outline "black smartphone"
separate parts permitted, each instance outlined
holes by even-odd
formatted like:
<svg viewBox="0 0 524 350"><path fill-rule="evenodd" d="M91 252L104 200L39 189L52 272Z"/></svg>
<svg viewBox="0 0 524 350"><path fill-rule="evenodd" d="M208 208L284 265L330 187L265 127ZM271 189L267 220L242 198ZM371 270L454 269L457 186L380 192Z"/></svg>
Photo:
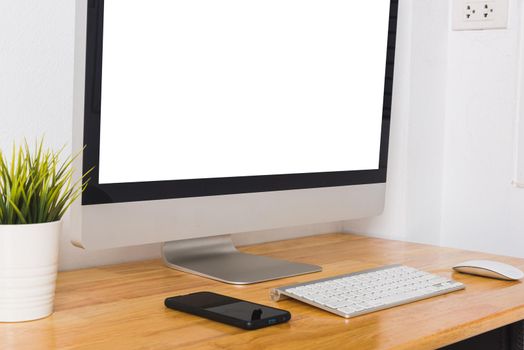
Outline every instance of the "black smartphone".
<svg viewBox="0 0 524 350"><path fill-rule="evenodd" d="M248 330L252 330L273 325L288 322L291 318L291 314L285 310L270 307L222 295L210 292L198 292L187 295L176 296L165 299L165 306L172 309L188 313Z"/></svg>

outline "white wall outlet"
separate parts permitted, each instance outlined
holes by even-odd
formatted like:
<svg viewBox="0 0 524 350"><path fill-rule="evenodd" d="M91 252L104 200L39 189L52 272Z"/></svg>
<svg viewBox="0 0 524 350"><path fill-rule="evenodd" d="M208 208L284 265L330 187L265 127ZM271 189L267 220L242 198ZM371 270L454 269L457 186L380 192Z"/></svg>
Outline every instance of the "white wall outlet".
<svg viewBox="0 0 524 350"><path fill-rule="evenodd" d="M475 0L452 0L452 30L472 30L495 29L503 29L507 28L508 16L508 0L487 0L483 1Z"/></svg>

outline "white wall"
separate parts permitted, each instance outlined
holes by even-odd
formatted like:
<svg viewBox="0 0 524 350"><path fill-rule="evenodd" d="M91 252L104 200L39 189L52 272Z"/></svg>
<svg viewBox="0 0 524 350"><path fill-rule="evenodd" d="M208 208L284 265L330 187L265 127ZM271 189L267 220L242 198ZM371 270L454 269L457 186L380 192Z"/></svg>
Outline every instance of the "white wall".
<svg viewBox="0 0 524 350"><path fill-rule="evenodd" d="M448 43L447 106L444 146L445 164L443 175L442 244L446 245L524 257L524 190L511 186L514 172L515 121L517 116L517 72L524 57L519 57L519 40L522 0L511 0L510 5L509 26L507 30L464 32L450 32Z"/></svg>
<svg viewBox="0 0 524 350"><path fill-rule="evenodd" d="M394 117L399 124L392 130L390 167L388 176L389 186L385 212L379 218L345 223L345 230L389 237L524 257L524 191L511 186L514 171L515 143L515 122L517 115L517 73L524 57L519 56L519 43L522 12L522 0L510 0L509 28L505 30L477 31L450 31L450 2L427 0L404 1L404 5L412 8L410 67L410 80L409 97L404 97L401 111L395 110ZM405 223L398 223L398 217L405 218ZM405 196L399 196L396 192L406 192Z"/></svg>
<svg viewBox="0 0 524 350"><path fill-rule="evenodd" d="M448 2L431 0L400 0L394 91L388 165L388 180L385 211L381 216L370 219L348 222L345 226L346 231L363 233L384 237L432 243L438 243L440 232L440 218L443 157L443 143L446 97L445 90L446 84L448 19Z"/></svg>

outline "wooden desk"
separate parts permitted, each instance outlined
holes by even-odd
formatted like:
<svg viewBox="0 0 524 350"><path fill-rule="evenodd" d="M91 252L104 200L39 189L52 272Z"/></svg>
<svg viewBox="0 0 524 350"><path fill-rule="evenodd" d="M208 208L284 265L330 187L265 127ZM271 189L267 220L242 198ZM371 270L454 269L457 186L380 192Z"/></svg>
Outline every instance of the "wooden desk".
<svg viewBox="0 0 524 350"><path fill-rule="evenodd" d="M331 234L244 247L244 251L322 265L324 272L246 286L232 286L169 269L157 260L59 273L56 300L56 311L53 316L39 321L17 324L0 324L0 349L32 350L45 349L258 349L434 349L524 319L524 283L508 282L453 273L450 268L454 263L473 258L492 258L524 268L524 260L425 245L342 234ZM305 281L384 265L392 263L401 263L458 280L466 284L465 290L346 320L340 317L293 300L275 303L269 300L269 289L276 286ZM208 290L290 310L293 317L289 323L254 331L245 331L164 308L163 301L165 297L202 290Z"/></svg>

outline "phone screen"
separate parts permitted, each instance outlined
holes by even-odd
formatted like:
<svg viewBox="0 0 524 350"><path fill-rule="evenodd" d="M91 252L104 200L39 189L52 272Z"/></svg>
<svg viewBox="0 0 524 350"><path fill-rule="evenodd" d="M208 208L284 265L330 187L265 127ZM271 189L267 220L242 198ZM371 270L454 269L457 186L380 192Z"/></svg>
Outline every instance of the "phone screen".
<svg viewBox="0 0 524 350"><path fill-rule="evenodd" d="M246 321L254 320L282 315L282 310L261 305L209 292L202 292L178 297L178 302L194 307Z"/></svg>

